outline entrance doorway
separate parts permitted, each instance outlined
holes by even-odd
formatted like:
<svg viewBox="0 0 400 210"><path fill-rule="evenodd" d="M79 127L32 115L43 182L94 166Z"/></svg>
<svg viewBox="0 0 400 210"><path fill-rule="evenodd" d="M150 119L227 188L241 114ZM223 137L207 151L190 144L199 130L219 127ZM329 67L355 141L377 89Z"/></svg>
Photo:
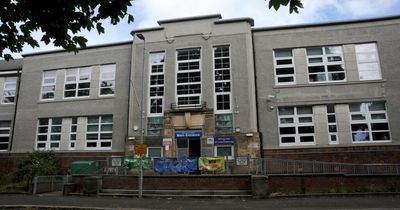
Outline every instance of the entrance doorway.
<svg viewBox="0 0 400 210"><path fill-rule="evenodd" d="M200 138L177 138L177 156L179 157L183 156L190 157L200 157L201 155L201 149Z"/></svg>

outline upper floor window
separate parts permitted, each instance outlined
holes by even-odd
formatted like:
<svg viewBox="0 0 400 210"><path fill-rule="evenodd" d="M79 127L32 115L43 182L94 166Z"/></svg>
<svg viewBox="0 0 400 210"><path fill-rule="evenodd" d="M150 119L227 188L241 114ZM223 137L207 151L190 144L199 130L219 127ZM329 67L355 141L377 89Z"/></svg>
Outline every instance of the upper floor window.
<svg viewBox="0 0 400 210"><path fill-rule="evenodd" d="M114 95L115 91L115 79L116 65L114 64L111 64L107 65L101 65L100 68L100 88L99 86L100 91L100 95ZM90 84L89 82L89 86L90 88Z"/></svg>
<svg viewBox="0 0 400 210"><path fill-rule="evenodd" d="M41 95L41 99L44 100L54 99L55 95L56 77L56 71L44 71L42 75L43 75L42 82Z"/></svg>
<svg viewBox="0 0 400 210"><path fill-rule="evenodd" d="M346 77L345 75L345 71L343 58L342 47L340 46L330 46L328 47L315 47L306 49L307 54L308 74L310 83L316 83L338 81L344 81Z"/></svg>
<svg viewBox="0 0 400 210"><path fill-rule="evenodd" d="M294 84L296 83L295 78L295 70L294 65L293 50L291 49L277 49L279 50L274 50L274 57L275 77L275 83L280 85L287 84Z"/></svg>
<svg viewBox="0 0 400 210"><path fill-rule="evenodd" d="M227 113L231 112L231 83L230 68L231 70L230 61L230 46L218 46L214 48L214 82L215 104L215 113Z"/></svg>
<svg viewBox="0 0 400 210"><path fill-rule="evenodd" d="M384 101L374 101L376 102L357 103L353 103L349 104L350 117L352 137L353 142L368 142L391 141L389 126L386 109L386 105Z"/></svg>
<svg viewBox="0 0 400 210"><path fill-rule="evenodd" d="M200 105L201 97L201 68L200 64L201 54L201 48L192 48L190 49L185 49L177 50L177 85L176 89L177 101L178 106L183 106Z"/></svg>
<svg viewBox="0 0 400 210"><path fill-rule="evenodd" d="M164 70L165 56L165 52L157 52L155 53L151 53L150 56L150 71L149 94L149 115L154 116L162 116L163 111L164 89Z"/></svg>
<svg viewBox="0 0 400 210"><path fill-rule="evenodd" d="M3 92L3 96L2 103L5 104L13 104L15 100L16 92L17 81L17 77L5 77L5 80Z"/></svg>
<svg viewBox="0 0 400 210"><path fill-rule="evenodd" d="M70 69L66 70L65 77L65 81L64 98L82 97L86 97L90 95L90 87L91 71L91 67L86 67L84 68L80 68Z"/></svg>
<svg viewBox="0 0 400 210"><path fill-rule="evenodd" d="M311 106L304 106L300 107L280 107L278 110L279 125L279 129L280 145L310 145L315 144L314 122L313 117L313 111Z"/></svg>
<svg viewBox="0 0 400 210"><path fill-rule="evenodd" d="M233 121L232 114L216 114L215 117L215 132L218 134L229 134L233 132Z"/></svg>
<svg viewBox="0 0 400 210"><path fill-rule="evenodd" d="M357 58L358 71L360 80L378 80L382 79L380 67L378 54L377 47L375 43L367 43L365 44L359 44L355 45L356 54Z"/></svg>
<svg viewBox="0 0 400 210"><path fill-rule="evenodd" d="M163 136L163 117L148 117L147 120L148 118L147 130L147 134L150 136Z"/></svg>

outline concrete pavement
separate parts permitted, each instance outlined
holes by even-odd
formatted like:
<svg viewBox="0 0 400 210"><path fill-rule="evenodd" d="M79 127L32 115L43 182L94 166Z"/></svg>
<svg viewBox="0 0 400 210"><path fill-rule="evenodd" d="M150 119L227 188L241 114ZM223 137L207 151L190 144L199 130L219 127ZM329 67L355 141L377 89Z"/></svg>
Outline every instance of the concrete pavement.
<svg viewBox="0 0 400 210"><path fill-rule="evenodd" d="M277 210L300 209L366 209L370 210L374 209L378 210L396 209L400 209L400 196L379 196L323 197L309 197L287 198L261 199L215 199L193 198L147 198L141 199L125 197L99 197L77 196L45 195L0 194L0 209L44 209L48 208L55 209L191 209L195 210L200 209L234 209L266 209Z"/></svg>

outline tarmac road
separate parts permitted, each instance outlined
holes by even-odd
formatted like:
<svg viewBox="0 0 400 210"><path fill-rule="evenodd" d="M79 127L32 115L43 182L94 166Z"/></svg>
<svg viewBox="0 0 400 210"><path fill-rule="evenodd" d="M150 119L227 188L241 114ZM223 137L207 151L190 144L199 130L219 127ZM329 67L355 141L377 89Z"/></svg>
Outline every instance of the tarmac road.
<svg viewBox="0 0 400 210"><path fill-rule="evenodd" d="M145 198L141 199L129 197L99 197L77 196L44 195L0 194L0 209L180 209L205 209L203 210L216 209L242 210L247 209L269 209L273 210L304 209L335 209L339 210L350 209L362 209L375 210L400 209L400 195L371 196L323 197L308 197L284 198L262 199L226 199L204 198L184 198L180 197L170 198Z"/></svg>

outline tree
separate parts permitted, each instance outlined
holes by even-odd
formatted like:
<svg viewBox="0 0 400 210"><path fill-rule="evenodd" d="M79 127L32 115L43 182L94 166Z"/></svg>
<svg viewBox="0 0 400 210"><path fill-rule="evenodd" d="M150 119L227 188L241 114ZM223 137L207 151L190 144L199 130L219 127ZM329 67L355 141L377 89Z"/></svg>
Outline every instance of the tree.
<svg viewBox="0 0 400 210"><path fill-rule="evenodd" d="M15 54L21 52L25 43L33 47L39 47L38 41L31 36L33 32L40 30L43 34L40 40L47 44L51 42L58 47L63 47L65 50L78 52L78 44L82 48L86 47L87 40L82 36L76 35L82 30L89 30L96 29L99 34L104 33L104 28L101 21L108 19L111 24L115 25L121 21L124 17L128 16L128 23L133 22L133 16L127 12L129 6L132 6L131 0L42 0L38 1L30 0L0 0L0 57L4 57L7 61L13 57L8 53L3 53L7 49Z"/></svg>
<svg viewBox="0 0 400 210"><path fill-rule="evenodd" d="M283 7L289 5L289 12L292 13L293 11L297 13L299 8L303 8L303 6L301 2L301 0L269 0L269 6L270 10L272 7L276 10L278 10L282 4Z"/></svg>
<svg viewBox="0 0 400 210"><path fill-rule="evenodd" d="M58 172L58 164L55 158L54 152L50 151L37 151L30 153L20 161L18 168L15 173L15 177L16 181L26 181L28 186L32 181L35 176L43 176L56 175Z"/></svg>

